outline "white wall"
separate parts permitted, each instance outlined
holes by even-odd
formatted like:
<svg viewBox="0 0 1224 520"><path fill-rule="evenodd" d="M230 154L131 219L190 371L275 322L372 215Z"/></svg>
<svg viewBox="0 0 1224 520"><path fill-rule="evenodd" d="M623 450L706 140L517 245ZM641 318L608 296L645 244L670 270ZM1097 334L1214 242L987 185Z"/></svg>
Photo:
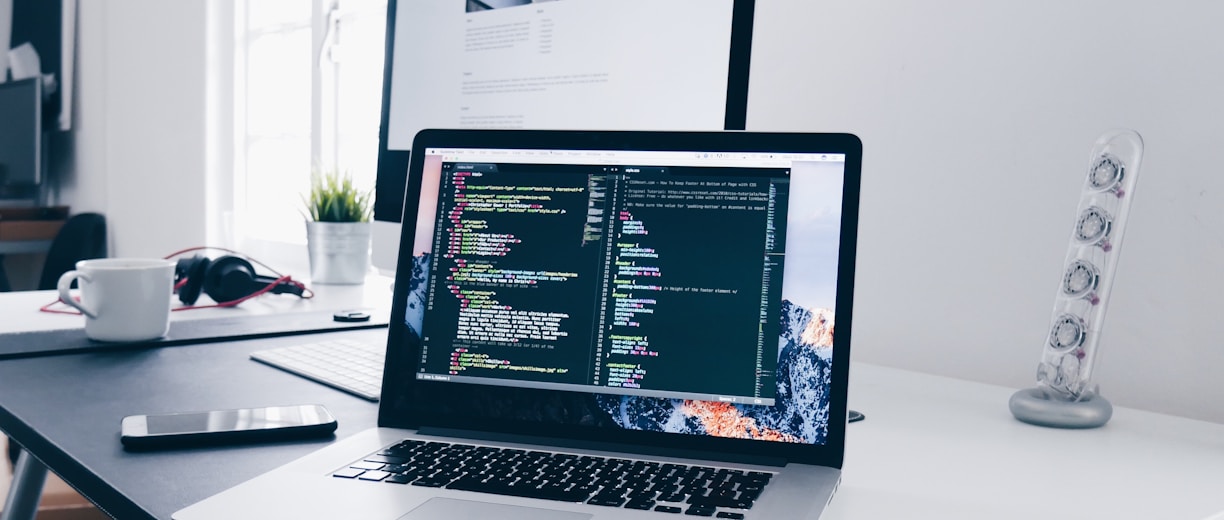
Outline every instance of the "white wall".
<svg viewBox="0 0 1224 520"><path fill-rule="evenodd" d="M1130 127L1144 136L1146 149L1101 345L1096 379L1113 403L1224 422L1224 321L1217 316L1224 307L1224 182L1219 151L1224 138L1224 44L1224 3L1197 1L1043 0L1005 3L970 0L887 1L880 0L823 1L757 0L748 125L749 130L850 131L862 137L865 150L853 348L853 359L1019 387L1033 384L1092 143L1106 129Z"/></svg>
<svg viewBox="0 0 1224 520"><path fill-rule="evenodd" d="M1097 379L1114 403L1224 422L1224 377L1224 320L1216 319L1224 284L1224 182L1216 152L1224 138L1224 33L1217 30L1224 4L1201 1L1088 0L1011 2L862 0L842 1L758 0L748 126L752 130L851 131L864 139L865 156L854 340L854 359L1019 387L1031 385L1047 328L1089 150L1096 137L1110 128L1131 127L1145 136L1147 149L1102 343ZM84 0L80 5L74 177L65 184L64 199L78 210L103 211L110 219L114 255L157 256L216 237L204 209L224 206L226 189L213 184L219 171L215 125L230 124L223 118L207 118L215 92L204 85L210 65L205 20L214 14L205 0Z"/></svg>
<svg viewBox="0 0 1224 520"><path fill-rule="evenodd" d="M112 256L163 256L180 248L204 244L206 232L206 111L206 2L202 0L108 0L104 2L85 0L78 5L77 104L74 113L74 144L66 178L62 182L60 201L71 205L74 212L97 211L107 215Z"/></svg>

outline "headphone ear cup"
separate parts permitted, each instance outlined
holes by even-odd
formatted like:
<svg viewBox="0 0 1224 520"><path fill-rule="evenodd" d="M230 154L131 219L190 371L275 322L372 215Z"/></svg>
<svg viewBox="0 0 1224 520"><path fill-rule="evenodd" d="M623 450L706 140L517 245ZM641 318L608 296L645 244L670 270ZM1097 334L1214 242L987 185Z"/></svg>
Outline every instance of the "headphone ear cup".
<svg viewBox="0 0 1224 520"><path fill-rule="evenodd" d="M260 288L260 284L256 283L254 269L252 265L244 259L233 256L223 256L211 262L204 277L203 292L219 304L240 299L254 293Z"/></svg>
<svg viewBox="0 0 1224 520"><path fill-rule="evenodd" d="M211 260L199 255L195 255L190 258L180 259L176 262L175 277L176 286L185 279L185 283L178 289L178 297L181 302L187 305L194 305L200 295Z"/></svg>

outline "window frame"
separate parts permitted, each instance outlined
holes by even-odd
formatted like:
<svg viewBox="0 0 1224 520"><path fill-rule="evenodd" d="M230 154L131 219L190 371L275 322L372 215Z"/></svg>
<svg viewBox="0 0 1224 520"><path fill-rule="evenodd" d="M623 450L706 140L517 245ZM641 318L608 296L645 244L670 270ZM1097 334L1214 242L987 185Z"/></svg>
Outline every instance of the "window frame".
<svg viewBox="0 0 1224 520"><path fill-rule="evenodd" d="M343 11L342 0L310 0L310 19L283 23L252 29L248 20L249 6L258 0L236 0L219 8L216 18L219 28L216 32L220 41L230 43L229 47L219 46L216 52L231 57L227 75L221 71L219 83L229 82L230 97L221 99L216 114L232 113L232 119L217 115L217 126L228 126L232 131L232 139L221 139L219 164L230 164L229 171L217 191L230 193L230 205L223 201L215 205L212 231L208 234L210 242L241 251L288 272L306 272L308 268L304 225L292 233L269 233L265 230L255 230L251 223L260 217L257 211L251 211L255 196L249 192L252 176L249 160L251 144L261 139L269 139L277 137L250 132L249 121L250 93L249 54L252 42L262 37L309 29L311 44L309 162L316 170L338 168L341 157L340 68L343 64L329 60L329 53L335 49L346 19L355 14L364 15L370 11ZM370 154L377 154L377 128L373 128ZM381 4L384 11L387 3L376 0L374 4L359 6L372 9ZM369 179L373 183L374 175L370 171ZM372 120L377 124L377 113Z"/></svg>

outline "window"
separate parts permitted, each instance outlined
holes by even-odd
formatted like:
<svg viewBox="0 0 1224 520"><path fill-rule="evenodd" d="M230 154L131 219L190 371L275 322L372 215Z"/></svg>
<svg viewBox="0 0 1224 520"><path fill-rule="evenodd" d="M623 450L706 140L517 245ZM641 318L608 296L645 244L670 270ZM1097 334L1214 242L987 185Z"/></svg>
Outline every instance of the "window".
<svg viewBox="0 0 1224 520"><path fill-rule="evenodd" d="M266 251L269 244L305 244L302 195L308 190L312 168L335 168L350 173L360 188L373 190L376 170L387 0L248 0L235 4L234 116L234 214L230 222L235 240L245 250Z"/></svg>

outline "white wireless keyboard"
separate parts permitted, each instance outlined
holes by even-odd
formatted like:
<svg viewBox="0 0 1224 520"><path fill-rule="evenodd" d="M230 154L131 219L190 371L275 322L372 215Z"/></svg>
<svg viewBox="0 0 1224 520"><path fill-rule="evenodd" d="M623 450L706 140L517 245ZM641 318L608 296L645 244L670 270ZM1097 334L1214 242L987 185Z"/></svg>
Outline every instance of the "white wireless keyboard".
<svg viewBox="0 0 1224 520"><path fill-rule="evenodd" d="M385 345L344 339L306 343L255 352L250 354L251 359L301 376L371 401L379 401L385 354Z"/></svg>

